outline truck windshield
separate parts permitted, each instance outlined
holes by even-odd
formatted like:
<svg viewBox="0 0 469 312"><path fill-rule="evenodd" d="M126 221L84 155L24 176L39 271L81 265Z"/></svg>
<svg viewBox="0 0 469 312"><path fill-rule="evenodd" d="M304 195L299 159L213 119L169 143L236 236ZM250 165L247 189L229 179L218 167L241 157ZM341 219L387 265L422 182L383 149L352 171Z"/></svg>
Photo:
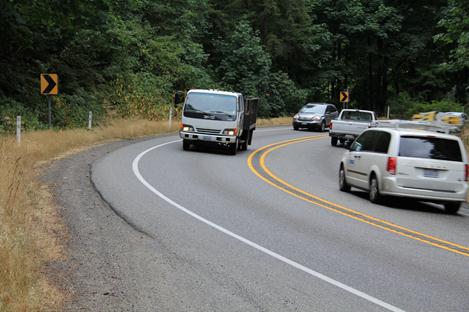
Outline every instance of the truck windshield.
<svg viewBox="0 0 469 312"><path fill-rule="evenodd" d="M188 94L184 108L184 117L207 119L215 120L232 121L236 120L237 104L237 99L235 96L219 94L205 93L194 93L196 92Z"/></svg>
<svg viewBox="0 0 469 312"><path fill-rule="evenodd" d="M435 159L462 162L461 150L458 141L448 139L431 137L409 136L402 136L400 142L399 156L418 158Z"/></svg>
<svg viewBox="0 0 469 312"><path fill-rule="evenodd" d="M372 121L372 114L367 112L353 111L344 111L342 114L342 120L347 120L356 121L367 122Z"/></svg>

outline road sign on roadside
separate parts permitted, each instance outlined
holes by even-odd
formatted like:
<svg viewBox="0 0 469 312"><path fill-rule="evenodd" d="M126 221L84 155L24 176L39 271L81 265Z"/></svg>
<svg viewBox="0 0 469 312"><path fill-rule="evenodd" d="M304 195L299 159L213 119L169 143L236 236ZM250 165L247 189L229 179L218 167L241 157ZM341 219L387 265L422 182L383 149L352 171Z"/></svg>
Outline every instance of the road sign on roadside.
<svg viewBox="0 0 469 312"><path fill-rule="evenodd" d="M349 101L349 91L347 90L342 90L344 91L340 91L340 102L344 103L348 103Z"/></svg>
<svg viewBox="0 0 469 312"><path fill-rule="evenodd" d="M58 75L56 74L41 74L40 77L40 90L42 95L57 95L58 93Z"/></svg>

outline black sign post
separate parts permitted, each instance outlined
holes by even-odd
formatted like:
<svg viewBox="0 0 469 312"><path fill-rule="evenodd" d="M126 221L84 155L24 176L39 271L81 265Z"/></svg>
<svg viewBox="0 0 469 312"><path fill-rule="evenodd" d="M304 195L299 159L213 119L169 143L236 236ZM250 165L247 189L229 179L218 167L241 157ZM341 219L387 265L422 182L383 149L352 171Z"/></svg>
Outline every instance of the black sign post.
<svg viewBox="0 0 469 312"><path fill-rule="evenodd" d="M46 95L48 100L48 119L49 129L52 128L52 95L57 95L58 93L58 75L56 74L41 74L40 77L40 90L42 95Z"/></svg>

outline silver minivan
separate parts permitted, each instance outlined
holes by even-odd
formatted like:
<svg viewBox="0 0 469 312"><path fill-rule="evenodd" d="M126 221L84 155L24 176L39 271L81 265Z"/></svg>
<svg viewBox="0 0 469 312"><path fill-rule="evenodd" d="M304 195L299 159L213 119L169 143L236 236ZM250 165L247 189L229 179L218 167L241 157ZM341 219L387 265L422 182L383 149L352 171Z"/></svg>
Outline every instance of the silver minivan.
<svg viewBox="0 0 469 312"><path fill-rule="evenodd" d="M365 131L355 140L343 157L339 169L339 186L341 191L349 191L352 186L369 192L369 197L372 202L380 202L383 196L388 195L413 198L424 201L442 203L448 213L456 213L466 199L468 188L467 184L468 174L467 156L462 141L456 136L434 132L412 129L373 128Z"/></svg>

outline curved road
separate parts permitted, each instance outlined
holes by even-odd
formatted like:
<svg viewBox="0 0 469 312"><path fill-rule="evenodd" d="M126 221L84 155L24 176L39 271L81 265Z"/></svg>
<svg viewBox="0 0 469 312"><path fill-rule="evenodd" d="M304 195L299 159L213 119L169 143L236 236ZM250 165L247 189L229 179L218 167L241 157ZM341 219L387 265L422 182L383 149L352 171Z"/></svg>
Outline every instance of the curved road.
<svg viewBox="0 0 469 312"><path fill-rule="evenodd" d="M358 191L348 194L339 192L336 179L339 161L344 149L330 146L327 135L311 132L296 132L287 127L257 130L250 150L231 156L208 150L184 152L176 136L158 138L124 147L93 164L92 179L100 193L127 222L154 239L154 254L171 253L178 261L170 272L158 272L151 295L161 300L161 310L182 311L469 311L469 211L463 208L457 216L444 214L439 206L405 200L392 200L383 205L370 204L364 193Z"/></svg>

